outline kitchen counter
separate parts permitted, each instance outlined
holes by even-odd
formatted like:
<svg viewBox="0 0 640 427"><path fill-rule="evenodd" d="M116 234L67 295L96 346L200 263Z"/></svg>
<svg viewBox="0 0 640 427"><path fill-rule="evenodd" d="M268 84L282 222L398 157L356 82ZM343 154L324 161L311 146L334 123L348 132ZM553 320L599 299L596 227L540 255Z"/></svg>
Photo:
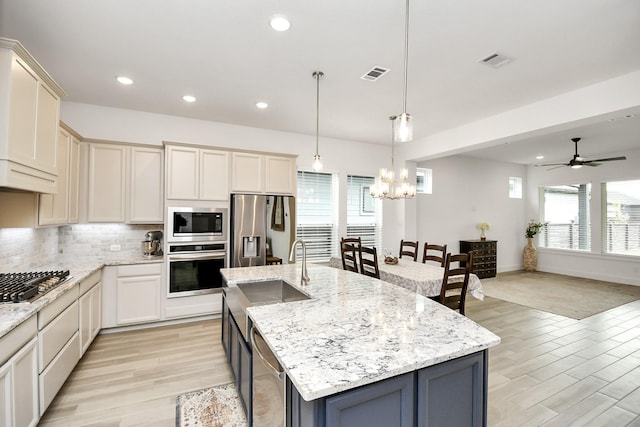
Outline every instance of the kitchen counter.
<svg viewBox="0 0 640 427"><path fill-rule="evenodd" d="M498 344L501 338L471 320L423 296L391 284L359 274L320 265L309 265L308 272L311 280L305 287L300 287L300 266L295 264L227 269L220 270L230 287L240 282L273 279L284 279L310 296L309 300L250 307L246 312L285 370L287 375L303 399L309 401L413 371L481 351Z"/></svg>
<svg viewBox="0 0 640 427"><path fill-rule="evenodd" d="M0 338L2 337L43 308L60 297L75 285L96 271L101 269L105 266L112 265L121 265L163 262L163 256L148 257L141 255L140 256L116 258L114 259L105 258L99 259L96 256L96 261L88 262L79 262L71 258L64 257L60 257L55 264L44 265L32 268L23 269L26 271L40 271L68 269L72 278L47 293L33 302L7 303L0 303Z"/></svg>

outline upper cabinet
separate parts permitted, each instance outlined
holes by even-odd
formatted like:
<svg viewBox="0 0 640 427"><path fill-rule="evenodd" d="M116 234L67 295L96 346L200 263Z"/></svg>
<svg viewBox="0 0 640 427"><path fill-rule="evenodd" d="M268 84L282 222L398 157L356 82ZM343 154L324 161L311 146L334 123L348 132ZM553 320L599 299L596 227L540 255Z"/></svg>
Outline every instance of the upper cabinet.
<svg viewBox="0 0 640 427"><path fill-rule="evenodd" d="M65 159L60 160L57 154L57 143L60 100L66 94L19 42L12 40L0 38L0 186L29 191L44 193L57 193L56 182L59 172L60 162L66 163Z"/></svg>
<svg viewBox="0 0 640 427"><path fill-rule="evenodd" d="M167 159L166 178L167 199L178 200L197 200L226 201L229 197L229 152L222 150L217 150L180 145L165 144L165 154Z"/></svg>
<svg viewBox="0 0 640 427"><path fill-rule="evenodd" d="M232 191L242 193L255 193L278 194L294 195L296 191L296 161L295 157L289 156L266 154L262 154L247 152L234 152L232 155Z"/></svg>
<svg viewBox="0 0 640 427"><path fill-rule="evenodd" d="M295 195L297 187L296 174L296 157L285 157L279 156L265 155L265 192L269 194L280 194Z"/></svg>
<svg viewBox="0 0 640 427"><path fill-rule="evenodd" d="M57 194L40 194L38 207L39 213L39 225L60 225L78 222L79 153L80 149L80 143L77 136L68 128L61 125L59 129L57 144L57 153L59 172L58 178L56 184L57 190Z"/></svg>
<svg viewBox="0 0 640 427"><path fill-rule="evenodd" d="M232 192L239 192L263 193L265 189L264 184L264 155L254 153L238 152L232 153Z"/></svg>
<svg viewBox="0 0 640 427"><path fill-rule="evenodd" d="M163 190L163 152L161 148L110 143L90 142L88 146L87 222L114 222L163 224L164 195Z"/></svg>
<svg viewBox="0 0 640 427"><path fill-rule="evenodd" d="M162 148L133 146L130 149L130 168L129 203L127 222L132 223L149 223L158 224L164 222L163 163L163 152Z"/></svg>

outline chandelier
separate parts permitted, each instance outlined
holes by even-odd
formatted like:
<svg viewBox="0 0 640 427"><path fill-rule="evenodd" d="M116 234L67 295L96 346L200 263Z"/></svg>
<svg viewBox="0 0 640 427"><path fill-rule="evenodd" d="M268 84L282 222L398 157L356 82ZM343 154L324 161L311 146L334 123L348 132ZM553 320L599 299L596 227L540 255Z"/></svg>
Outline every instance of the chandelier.
<svg viewBox="0 0 640 427"><path fill-rule="evenodd" d="M381 168L379 172L379 176L375 184L370 187L370 193L372 197L382 199L388 199L392 200L401 199L409 199L414 197L416 193L416 189L415 185L411 184L408 179L408 171L405 167L400 170L398 180L396 183L394 153L394 136L396 133L395 125L397 121L397 116L391 116L392 126L391 153L391 169Z"/></svg>

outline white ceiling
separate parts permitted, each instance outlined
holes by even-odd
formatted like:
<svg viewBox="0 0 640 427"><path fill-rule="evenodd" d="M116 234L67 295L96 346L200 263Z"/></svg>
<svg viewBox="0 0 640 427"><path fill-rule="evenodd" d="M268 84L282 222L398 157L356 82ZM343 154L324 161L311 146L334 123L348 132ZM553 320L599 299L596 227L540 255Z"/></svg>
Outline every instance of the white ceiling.
<svg viewBox="0 0 640 427"><path fill-rule="evenodd" d="M67 101L139 110L307 134L315 134L315 69L325 72L320 88L320 136L389 144L390 128L388 117L402 112L404 21L404 0L240 0L236 1L192 0L185 2L174 0L0 0L0 36L19 40L68 93ZM415 138L422 137L640 69L640 2L636 0L466 0L444 1L412 0L410 16L410 28L408 112L415 117ZM548 161L568 160L574 151L569 138L583 136L584 157L639 147L640 116L482 150L472 155L532 164L537 153L544 153ZM287 15L293 24L289 32L277 33L268 26L269 16L278 13ZM514 59L511 63L495 70L477 61L497 51ZM376 83L359 79L374 65L392 69ZM136 82L128 88L117 84L114 77L125 74ZM199 98L195 104L186 104L180 97L188 93ZM255 108L257 100L271 104L267 111Z"/></svg>

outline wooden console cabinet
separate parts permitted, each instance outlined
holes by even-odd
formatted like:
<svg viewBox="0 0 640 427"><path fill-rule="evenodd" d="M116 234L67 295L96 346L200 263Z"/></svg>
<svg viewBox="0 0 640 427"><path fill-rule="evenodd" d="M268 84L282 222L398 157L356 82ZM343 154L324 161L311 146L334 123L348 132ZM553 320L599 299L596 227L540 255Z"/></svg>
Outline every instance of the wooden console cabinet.
<svg viewBox="0 0 640 427"><path fill-rule="evenodd" d="M497 257L497 240L460 240L460 252L463 253L474 251L473 265L472 272L480 278L496 277Z"/></svg>

